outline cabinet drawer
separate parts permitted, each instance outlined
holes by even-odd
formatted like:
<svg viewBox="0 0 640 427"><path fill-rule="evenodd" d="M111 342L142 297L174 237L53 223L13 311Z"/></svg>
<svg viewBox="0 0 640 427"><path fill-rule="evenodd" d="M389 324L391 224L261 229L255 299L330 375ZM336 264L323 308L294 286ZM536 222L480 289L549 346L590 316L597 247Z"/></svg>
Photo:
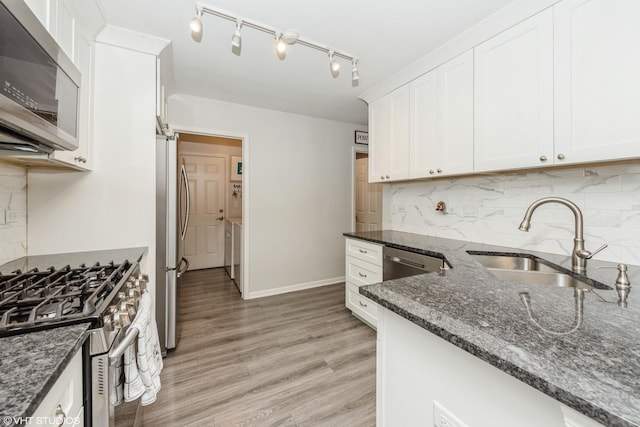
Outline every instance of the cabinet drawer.
<svg viewBox="0 0 640 427"><path fill-rule="evenodd" d="M359 287L351 284L347 283L345 288L346 290L346 306L356 315L374 328L376 328L377 320L377 315L378 305L374 302L365 297L359 293Z"/></svg>
<svg viewBox="0 0 640 427"><path fill-rule="evenodd" d="M382 267L382 250L383 246L381 245L354 239L346 239L346 256L354 257L374 264Z"/></svg>
<svg viewBox="0 0 640 427"><path fill-rule="evenodd" d="M382 267L347 255L346 259L345 274L346 282L358 286L372 284L382 282Z"/></svg>

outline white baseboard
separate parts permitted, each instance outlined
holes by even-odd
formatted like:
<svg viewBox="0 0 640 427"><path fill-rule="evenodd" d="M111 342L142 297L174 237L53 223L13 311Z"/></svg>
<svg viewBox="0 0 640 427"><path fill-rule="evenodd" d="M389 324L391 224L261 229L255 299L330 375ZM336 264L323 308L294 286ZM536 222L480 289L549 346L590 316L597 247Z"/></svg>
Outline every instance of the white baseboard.
<svg viewBox="0 0 640 427"><path fill-rule="evenodd" d="M282 287L264 290L260 291L250 292L246 299L250 299L259 298L276 295L308 289L341 283L345 281L345 276L310 282L301 283Z"/></svg>

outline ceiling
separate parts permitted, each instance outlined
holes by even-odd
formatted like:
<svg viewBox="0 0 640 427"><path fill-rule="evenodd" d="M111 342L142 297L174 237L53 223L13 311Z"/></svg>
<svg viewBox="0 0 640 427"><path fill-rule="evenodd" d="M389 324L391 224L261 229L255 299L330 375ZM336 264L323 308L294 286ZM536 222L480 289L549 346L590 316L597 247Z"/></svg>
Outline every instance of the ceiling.
<svg viewBox="0 0 640 427"><path fill-rule="evenodd" d="M209 15L203 17L204 29L202 42L196 44L190 36L189 23L195 15L195 2L191 0L98 0L108 24L170 40L174 65L174 92L358 124L367 124L367 107L358 95L375 86L481 20L514 0L401 0L396 2L377 0L319 0L311 1L289 0L212 0L203 2L210 6L279 30L294 29L304 38L359 57L360 85L354 89L351 84L351 64L341 59L341 74L336 80L330 75L327 54L299 45L290 46L285 60L281 61L275 56L274 41L269 35L250 28L242 29L242 56L232 54L230 41L235 28L234 23Z"/></svg>

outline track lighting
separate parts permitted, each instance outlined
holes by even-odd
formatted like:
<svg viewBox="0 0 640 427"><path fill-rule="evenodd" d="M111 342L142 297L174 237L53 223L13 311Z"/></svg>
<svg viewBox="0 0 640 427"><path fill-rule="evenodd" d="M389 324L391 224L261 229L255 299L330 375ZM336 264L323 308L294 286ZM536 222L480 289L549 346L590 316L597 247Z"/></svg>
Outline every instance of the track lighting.
<svg viewBox="0 0 640 427"><path fill-rule="evenodd" d="M194 41L199 42L202 40L203 32L203 24L202 20L203 10L202 8L197 6L196 9L197 13L196 17L194 17L190 23L191 36Z"/></svg>
<svg viewBox="0 0 640 427"><path fill-rule="evenodd" d="M276 45L275 50L276 48L276 53L277 57L281 60L285 60L287 51L287 44L283 39L281 33L277 38Z"/></svg>
<svg viewBox="0 0 640 427"><path fill-rule="evenodd" d="M296 31L290 30L285 30L278 34L276 44L276 54L280 60L285 60L286 56L288 45L293 45L298 41L299 35Z"/></svg>
<svg viewBox="0 0 640 427"><path fill-rule="evenodd" d="M236 29L234 34L231 39L232 51L232 52L240 57L241 51L242 40L241 35L242 21L238 20L236 25Z"/></svg>
<svg viewBox="0 0 640 427"><path fill-rule="evenodd" d="M328 47L306 39L300 38L298 32L291 30L284 30L280 31L252 20L243 19L220 9L216 9L203 3L196 1L196 8L197 16L190 22L191 34L192 38L197 42L202 41L203 27L202 15L206 13L235 23L236 27L235 31L231 39L232 51L235 55L240 55L242 44L241 32L244 27L248 27L270 35L276 40L275 47L277 57L281 60L285 59L287 55L288 46L296 43L329 54L329 61L331 74L336 79L340 73L340 65L337 61L338 57L352 62L353 66L352 73L352 87L358 86L359 78L359 73L357 69L357 65L358 59L354 56Z"/></svg>
<svg viewBox="0 0 640 427"><path fill-rule="evenodd" d="M358 58L354 58L352 62L352 67L353 65L352 72L352 86L356 88L359 84L359 73L357 67Z"/></svg>
<svg viewBox="0 0 640 427"><path fill-rule="evenodd" d="M340 72L340 65L334 58L335 53L332 49L328 52L329 56L329 65L331 74L333 78L337 78L339 76Z"/></svg>

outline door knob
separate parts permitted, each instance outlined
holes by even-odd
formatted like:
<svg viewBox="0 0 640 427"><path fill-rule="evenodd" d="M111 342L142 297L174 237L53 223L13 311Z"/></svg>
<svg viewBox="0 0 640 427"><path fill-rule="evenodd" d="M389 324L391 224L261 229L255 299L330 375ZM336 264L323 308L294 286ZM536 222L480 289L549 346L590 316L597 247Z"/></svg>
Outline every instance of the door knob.
<svg viewBox="0 0 640 427"><path fill-rule="evenodd" d="M224 209L219 209L219 213L223 213L224 211Z"/></svg>

